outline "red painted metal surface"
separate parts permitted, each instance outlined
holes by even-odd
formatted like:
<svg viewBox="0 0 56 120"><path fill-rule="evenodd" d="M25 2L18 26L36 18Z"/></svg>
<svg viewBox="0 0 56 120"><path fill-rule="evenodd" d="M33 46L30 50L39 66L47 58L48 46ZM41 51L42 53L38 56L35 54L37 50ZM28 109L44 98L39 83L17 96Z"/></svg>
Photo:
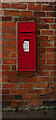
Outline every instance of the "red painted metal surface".
<svg viewBox="0 0 56 120"><path fill-rule="evenodd" d="M18 71L36 71L36 22L17 22L17 33L18 47Z"/></svg>

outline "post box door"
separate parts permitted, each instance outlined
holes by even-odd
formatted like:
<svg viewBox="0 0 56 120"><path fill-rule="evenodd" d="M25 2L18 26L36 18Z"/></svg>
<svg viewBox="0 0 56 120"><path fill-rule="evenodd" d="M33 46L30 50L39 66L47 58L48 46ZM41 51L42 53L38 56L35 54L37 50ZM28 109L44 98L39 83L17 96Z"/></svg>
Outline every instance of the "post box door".
<svg viewBox="0 0 56 120"><path fill-rule="evenodd" d="M29 39L27 35L26 39L25 36L22 40L22 46L23 44L22 49L22 69L27 71L28 69L29 71L34 69L34 39L31 38L33 37L28 36L30 37Z"/></svg>
<svg viewBox="0 0 56 120"><path fill-rule="evenodd" d="M18 69L19 71L35 71L36 70L36 40L35 40L35 35L33 34L32 36L29 35L29 36L27 36L25 35L25 36L22 36L22 35L20 36L20 42L18 43L19 44L19 56L18 57L19 57L19 61L18 60L19 64L18 64L19 66L18 66ZM20 62L19 61L20 61Z"/></svg>

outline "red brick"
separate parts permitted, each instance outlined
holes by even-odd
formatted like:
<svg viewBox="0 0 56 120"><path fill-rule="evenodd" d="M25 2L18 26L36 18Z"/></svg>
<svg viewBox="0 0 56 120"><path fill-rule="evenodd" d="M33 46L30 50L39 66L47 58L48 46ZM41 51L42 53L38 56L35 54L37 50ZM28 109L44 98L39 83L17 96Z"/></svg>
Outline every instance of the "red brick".
<svg viewBox="0 0 56 120"><path fill-rule="evenodd" d="M10 66L8 65L2 65L2 70L10 70Z"/></svg>
<svg viewBox="0 0 56 120"><path fill-rule="evenodd" d="M56 22L56 17L55 19L55 24Z"/></svg>
<svg viewBox="0 0 56 120"><path fill-rule="evenodd" d="M53 44L46 41L45 43L45 41L43 42L42 43L41 47L53 47L54 45Z"/></svg>
<svg viewBox="0 0 56 120"><path fill-rule="evenodd" d="M2 16L0 16L0 23L2 20Z"/></svg>
<svg viewBox="0 0 56 120"><path fill-rule="evenodd" d="M55 53L54 52L56 51L55 48L47 48L47 52Z"/></svg>
<svg viewBox="0 0 56 120"><path fill-rule="evenodd" d="M3 62L3 64L16 64L16 59L4 59Z"/></svg>
<svg viewBox="0 0 56 120"><path fill-rule="evenodd" d="M2 88L15 88L16 86L16 84L14 83L8 83L6 84L2 84Z"/></svg>
<svg viewBox="0 0 56 120"><path fill-rule="evenodd" d="M2 28L0 28L0 33L2 33Z"/></svg>
<svg viewBox="0 0 56 120"><path fill-rule="evenodd" d="M2 89L2 94L9 94L9 89Z"/></svg>
<svg viewBox="0 0 56 120"><path fill-rule="evenodd" d="M40 20L39 18L39 23L53 23L53 18L41 18Z"/></svg>
<svg viewBox="0 0 56 120"><path fill-rule="evenodd" d="M37 42L38 47L41 47L41 43L42 42L38 41Z"/></svg>
<svg viewBox="0 0 56 120"><path fill-rule="evenodd" d="M55 76L56 75L56 71L51 71L50 74L50 76Z"/></svg>
<svg viewBox="0 0 56 120"><path fill-rule="evenodd" d="M35 94L33 95L37 94L41 94L41 90L35 89L27 89L26 92L26 94Z"/></svg>
<svg viewBox="0 0 56 120"><path fill-rule="evenodd" d="M45 48L37 48L37 53L41 54L39 53L45 53ZM39 37L38 41L40 39Z"/></svg>
<svg viewBox="0 0 56 120"><path fill-rule="evenodd" d="M15 34L14 33L16 34L16 29L12 28L9 30L9 33Z"/></svg>
<svg viewBox="0 0 56 120"><path fill-rule="evenodd" d="M54 77L50 77L52 76L48 77L43 77L43 82L50 82L54 81Z"/></svg>
<svg viewBox="0 0 56 120"><path fill-rule="evenodd" d="M9 41L7 40L2 40L2 45L9 45Z"/></svg>
<svg viewBox="0 0 56 120"><path fill-rule="evenodd" d="M26 81L23 77L19 77L15 76L16 77L11 77L10 80L12 82L16 82L14 83L21 82L26 82Z"/></svg>
<svg viewBox="0 0 56 120"><path fill-rule="evenodd" d="M47 85L44 81L44 83L36 83L33 85L37 88L47 88L48 87L48 83Z"/></svg>
<svg viewBox="0 0 56 120"><path fill-rule="evenodd" d="M13 40L17 39L16 38L16 35L14 34L10 35L12 34L5 34L4 37L4 39Z"/></svg>
<svg viewBox="0 0 56 120"><path fill-rule="evenodd" d="M36 100L32 100L34 101L28 101L28 105L31 106L41 105L42 103L43 102Z"/></svg>
<svg viewBox="0 0 56 120"><path fill-rule="evenodd" d="M30 78L29 77L27 81L30 82L41 82L41 77L40 76L38 77L34 78L36 77Z"/></svg>
<svg viewBox="0 0 56 120"><path fill-rule="evenodd" d="M10 8L10 4L8 3L2 3L2 8Z"/></svg>
<svg viewBox="0 0 56 120"><path fill-rule="evenodd" d="M56 14L55 10L54 12L47 12L47 17L56 17L56 16L55 12Z"/></svg>
<svg viewBox="0 0 56 120"><path fill-rule="evenodd" d="M27 16L31 17L32 15L32 11L21 11L21 16L23 16L27 17Z"/></svg>
<svg viewBox="0 0 56 120"><path fill-rule="evenodd" d="M2 95L2 100L14 100L14 95Z"/></svg>
<svg viewBox="0 0 56 120"><path fill-rule="evenodd" d="M29 10L41 10L41 5L39 5L29 4L28 7Z"/></svg>
<svg viewBox="0 0 56 120"><path fill-rule="evenodd" d="M22 100L17 100L15 101L16 105L20 106L24 106L24 101Z"/></svg>
<svg viewBox="0 0 56 120"><path fill-rule="evenodd" d="M1 54L1 50L2 50L0 46L0 52Z"/></svg>
<svg viewBox="0 0 56 120"><path fill-rule="evenodd" d="M0 3L0 8L2 8L2 3Z"/></svg>
<svg viewBox="0 0 56 120"><path fill-rule="evenodd" d="M56 60L52 59L54 60L47 60L47 64L56 64Z"/></svg>
<svg viewBox="0 0 56 120"><path fill-rule="evenodd" d="M18 90L14 89L10 89L10 94L15 94L15 95L17 94L22 95L20 94L25 94L25 89L20 89Z"/></svg>
<svg viewBox="0 0 56 120"><path fill-rule="evenodd" d="M56 40L56 36L50 36L50 38L48 38L52 41L55 41Z"/></svg>
<svg viewBox="0 0 56 120"><path fill-rule="evenodd" d="M6 76L11 77L9 76L13 77L11 76L16 76L16 71L3 71L2 74L4 76Z"/></svg>
<svg viewBox="0 0 56 120"><path fill-rule="evenodd" d="M3 52L16 52L16 47L3 47Z"/></svg>
<svg viewBox="0 0 56 120"><path fill-rule="evenodd" d="M10 53L5 53L7 52L3 53L2 54L2 58L9 58L10 57Z"/></svg>
<svg viewBox="0 0 56 120"><path fill-rule="evenodd" d="M18 71L18 75L24 77L28 77L33 76L33 72L25 71L27 72L22 72Z"/></svg>
<svg viewBox="0 0 56 120"><path fill-rule="evenodd" d="M2 71L0 71L0 77L2 77Z"/></svg>
<svg viewBox="0 0 56 120"><path fill-rule="evenodd" d="M49 29L49 25L45 24L38 24L37 27L37 29Z"/></svg>
<svg viewBox="0 0 56 120"><path fill-rule="evenodd" d="M52 24L51 26L50 24L51 29L56 29L56 24Z"/></svg>
<svg viewBox="0 0 56 120"><path fill-rule="evenodd" d="M40 71L36 73L38 74L36 75L45 76L49 76L49 72L45 71L45 72Z"/></svg>
<svg viewBox="0 0 56 120"><path fill-rule="evenodd" d="M11 53L11 58L16 58L16 53Z"/></svg>
<svg viewBox="0 0 56 120"><path fill-rule="evenodd" d="M2 20L2 16L0 14L0 23Z"/></svg>
<svg viewBox="0 0 56 120"><path fill-rule="evenodd" d="M49 5L43 5L42 8L43 11L53 11L53 6Z"/></svg>
<svg viewBox="0 0 56 120"><path fill-rule="evenodd" d="M11 107L20 106L24 106L24 101L22 100L15 100L10 102L12 103L11 104L10 103Z"/></svg>
<svg viewBox="0 0 56 120"><path fill-rule="evenodd" d="M17 23L11 22L2 22L2 27L13 28L11 27L15 28L16 24Z"/></svg>
<svg viewBox="0 0 56 120"><path fill-rule="evenodd" d="M23 22L24 21L28 20L26 21L31 20L31 21L34 20L35 22L35 18L33 17L28 17L24 16L26 17L22 17ZM14 17L14 20L15 22L20 20L20 18L18 17Z"/></svg>
<svg viewBox="0 0 56 120"><path fill-rule="evenodd" d="M55 58L55 55L53 54L43 54L42 58L49 58L50 59L51 58Z"/></svg>
<svg viewBox="0 0 56 120"><path fill-rule="evenodd" d="M7 28L2 28L2 33L8 33L9 31L9 29Z"/></svg>
<svg viewBox="0 0 56 120"><path fill-rule="evenodd" d="M25 83L23 84L19 84L18 87L22 89L23 88L33 88L33 83Z"/></svg>
<svg viewBox="0 0 56 120"><path fill-rule="evenodd" d="M54 1L50 2L52 1L48 2L50 5L55 5L55 1L53 2Z"/></svg>
<svg viewBox="0 0 56 120"><path fill-rule="evenodd" d="M56 34L56 29L55 31L55 36Z"/></svg>
<svg viewBox="0 0 56 120"><path fill-rule="evenodd" d="M45 17L45 12L34 12L34 16L37 17Z"/></svg>
<svg viewBox="0 0 56 120"><path fill-rule="evenodd" d="M37 57L39 59L42 57L40 52L39 54L38 52Z"/></svg>
<svg viewBox="0 0 56 120"><path fill-rule="evenodd" d="M42 95L45 95L46 93L46 88L44 89L42 89Z"/></svg>
<svg viewBox="0 0 56 120"><path fill-rule="evenodd" d="M45 66L41 66L41 70L52 70L56 69L56 66L52 65L53 66L49 65L43 65Z"/></svg>
<svg viewBox="0 0 56 120"><path fill-rule="evenodd" d="M19 11L11 10L4 10L4 14L7 15L18 16L19 16Z"/></svg>
<svg viewBox="0 0 56 120"><path fill-rule="evenodd" d="M54 84L55 90L56 88L56 81Z"/></svg>
<svg viewBox="0 0 56 120"><path fill-rule="evenodd" d="M11 107L16 107L18 105L14 102L16 101L11 101L10 104Z"/></svg>
<svg viewBox="0 0 56 120"><path fill-rule="evenodd" d="M0 26L2 30L2 22L0 22Z"/></svg>
<svg viewBox="0 0 56 120"><path fill-rule="evenodd" d="M0 65L0 70L2 70L2 65Z"/></svg>
<svg viewBox="0 0 56 120"><path fill-rule="evenodd" d="M49 87L50 86L52 88L56 87L55 86L55 83L50 83Z"/></svg>
<svg viewBox="0 0 56 120"><path fill-rule="evenodd" d="M10 43L11 44L9 45L16 46L16 41L15 40L11 40Z"/></svg>
<svg viewBox="0 0 56 120"><path fill-rule="evenodd" d="M0 104L2 104L2 95L0 95Z"/></svg>
<svg viewBox="0 0 56 120"><path fill-rule="evenodd" d="M46 90L46 94L49 93L53 93L54 91L54 89L48 88Z"/></svg>
<svg viewBox="0 0 56 120"><path fill-rule="evenodd" d="M0 48L0 53L1 51L1 46Z"/></svg>
<svg viewBox="0 0 56 120"><path fill-rule="evenodd" d="M9 76L10 72L9 74L9 71L2 71L2 76L5 77Z"/></svg>
<svg viewBox="0 0 56 120"><path fill-rule="evenodd" d="M2 40L1 42L2 38L2 34L0 34L0 46L2 42Z"/></svg>
<svg viewBox="0 0 56 120"><path fill-rule="evenodd" d="M54 6L54 11L56 11L56 6Z"/></svg>
<svg viewBox="0 0 56 120"><path fill-rule="evenodd" d="M23 100L37 100L38 99L40 95L39 94L37 95L24 95L22 96Z"/></svg>
<svg viewBox="0 0 56 120"><path fill-rule="evenodd" d="M10 79L6 76L7 77L2 77L2 82L8 82L9 80Z"/></svg>
<svg viewBox="0 0 56 120"><path fill-rule="evenodd" d="M0 10L0 15L2 15L2 10Z"/></svg>
<svg viewBox="0 0 56 120"><path fill-rule="evenodd" d="M0 58L2 58L2 53L0 53Z"/></svg>
<svg viewBox="0 0 56 120"><path fill-rule="evenodd" d="M12 21L12 17L6 16L2 16L2 21Z"/></svg>
<svg viewBox="0 0 56 120"><path fill-rule="evenodd" d="M19 3L15 4L13 4L15 3L11 4L11 8L16 9L26 9L27 5L25 4L17 4Z"/></svg>
<svg viewBox="0 0 56 120"><path fill-rule="evenodd" d="M0 82L2 82L2 76L0 76Z"/></svg>
<svg viewBox="0 0 56 120"><path fill-rule="evenodd" d="M42 30L42 35L54 35L54 31L50 30Z"/></svg>
<svg viewBox="0 0 56 120"><path fill-rule="evenodd" d="M45 60L38 60L38 64L45 64Z"/></svg>

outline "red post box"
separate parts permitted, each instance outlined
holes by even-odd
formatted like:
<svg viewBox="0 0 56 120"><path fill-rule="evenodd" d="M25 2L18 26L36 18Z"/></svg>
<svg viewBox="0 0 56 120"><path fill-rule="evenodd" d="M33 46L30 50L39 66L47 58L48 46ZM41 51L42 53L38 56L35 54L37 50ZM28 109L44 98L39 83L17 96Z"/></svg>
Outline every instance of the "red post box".
<svg viewBox="0 0 56 120"><path fill-rule="evenodd" d="M17 22L17 33L18 47L18 71L36 71L36 22Z"/></svg>

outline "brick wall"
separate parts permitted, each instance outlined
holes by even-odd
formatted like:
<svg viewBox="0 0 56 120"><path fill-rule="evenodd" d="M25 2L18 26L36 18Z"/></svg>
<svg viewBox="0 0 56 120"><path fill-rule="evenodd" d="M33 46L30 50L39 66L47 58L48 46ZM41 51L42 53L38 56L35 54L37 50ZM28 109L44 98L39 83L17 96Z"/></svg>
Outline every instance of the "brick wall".
<svg viewBox="0 0 56 120"><path fill-rule="evenodd" d="M28 107L37 106L42 106L44 105L44 101L52 101L56 99L56 93L55 89L56 83L56 48L55 50L56 44L56 29L56 23L55 25L56 19L56 9L55 2L43 2L29 3L31 2L25 3L19 3L13 2L15 3L8 2L10 3L0 3L0 8L2 8L2 11L0 9L0 13L2 12L2 46L3 44L2 53L2 57L3 59L2 64L3 62L2 67L3 71L2 72L2 90L3 96L2 94L3 107L9 106L12 107L21 106L19 107L24 107L27 105ZM16 22L20 20L33 20L36 19L37 25L37 72L18 72L16 67L17 65L17 56L18 58L16 51L17 48L16 47L17 42L16 41ZM1 25L1 21L0 23Z"/></svg>

